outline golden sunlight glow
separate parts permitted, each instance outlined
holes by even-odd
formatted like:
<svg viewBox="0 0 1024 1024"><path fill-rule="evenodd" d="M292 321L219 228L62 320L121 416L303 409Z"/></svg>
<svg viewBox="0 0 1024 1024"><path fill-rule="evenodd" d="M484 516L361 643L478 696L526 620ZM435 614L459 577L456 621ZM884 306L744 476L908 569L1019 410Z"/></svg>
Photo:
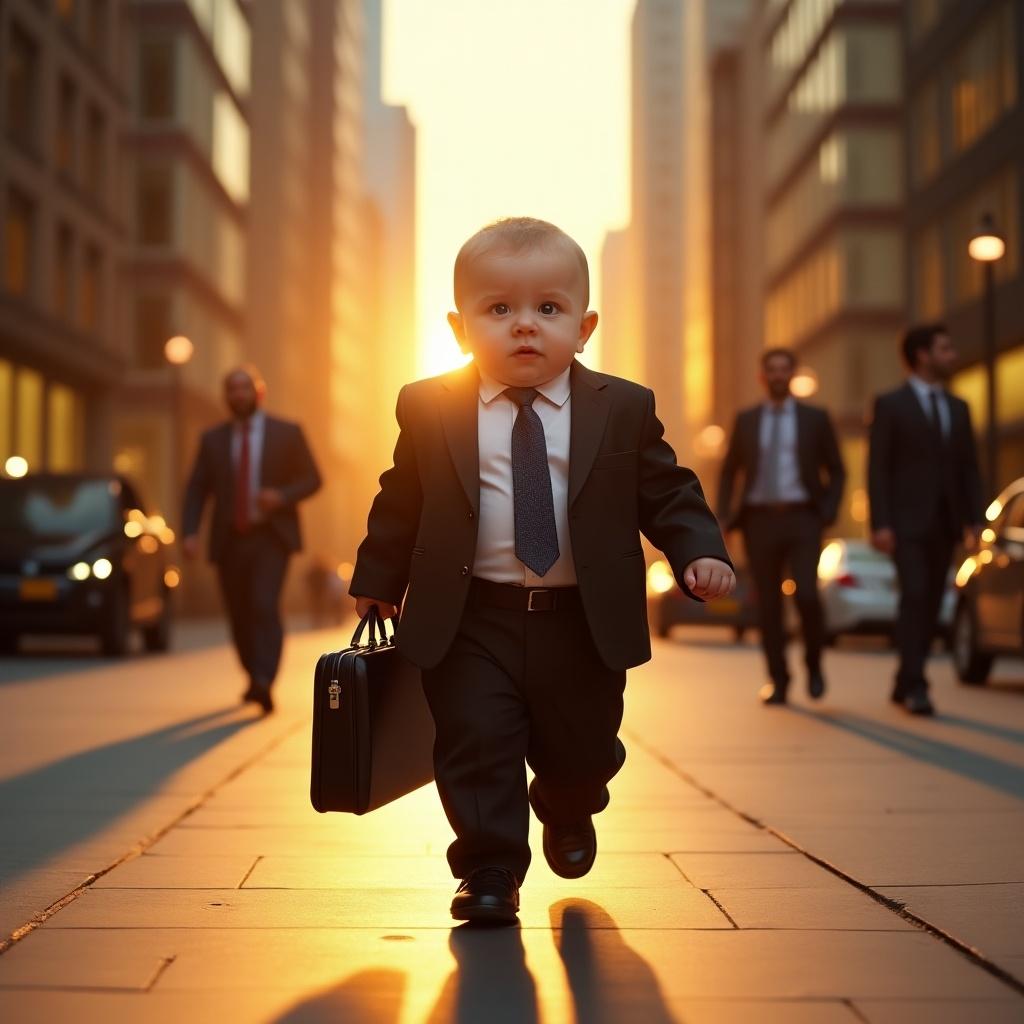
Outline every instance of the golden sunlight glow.
<svg viewBox="0 0 1024 1024"><path fill-rule="evenodd" d="M28 471L28 461L23 457L14 455L8 458L5 463L5 471L8 476L12 478L20 478L25 476Z"/></svg>
<svg viewBox="0 0 1024 1024"><path fill-rule="evenodd" d="M993 543L996 537L995 531L988 527L986 527L981 534L981 540L987 543Z"/></svg>
<svg viewBox="0 0 1024 1024"><path fill-rule="evenodd" d="M143 531L142 525L135 521L129 521L124 524L124 532L126 537L132 539L140 537Z"/></svg>
<svg viewBox="0 0 1024 1024"><path fill-rule="evenodd" d="M726 432L720 425L710 424L702 429L697 436L695 443L695 452L700 456L712 458L721 456L726 440Z"/></svg>
<svg viewBox="0 0 1024 1024"><path fill-rule="evenodd" d="M990 522L995 521L1002 512L1003 504L1001 500L997 497L988 507L985 513L986 519Z"/></svg>
<svg viewBox="0 0 1024 1024"><path fill-rule="evenodd" d="M181 575L179 570L173 566L166 569L164 575L164 584L170 589L176 588L180 583L181 579Z"/></svg>
<svg viewBox="0 0 1024 1024"><path fill-rule="evenodd" d="M92 574L96 579L103 580L109 578L113 570L112 562L106 558L100 558L93 562L91 568Z"/></svg>
<svg viewBox="0 0 1024 1024"><path fill-rule="evenodd" d="M999 260L1004 256L1006 249L1006 242L997 234L982 234L972 237L968 244L968 252L972 259L981 262L994 262Z"/></svg>
<svg viewBox="0 0 1024 1024"><path fill-rule="evenodd" d="M983 565L992 563L994 557L992 549L984 549L977 556L978 563Z"/></svg>
<svg viewBox="0 0 1024 1024"><path fill-rule="evenodd" d="M503 5L496 23L494 5L476 0L446 0L443 6L418 0L389 0L385 7L384 101L407 106L417 132L417 266L419 365L408 373L437 374L465 362L443 318L452 307L452 267L459 245L484 224L504 216L530 215L553 221L580 242L591 265L591 307L600 311L600 253L605 234L629 220L629 62L630 24L635 0L559 0L524 0ZM599 365L600 326L584 357L591 366Z"/></svg>
<svg viewBox="0 0 1024 1024"><path fill-rule="evenodd" d="M647 572L647 587L649 593L658 594L666 593L674 587L675 581L671 570L667 562L659 559L651 564Z"/></svg>
<svg viewBox="0 0 1024 1024"><path fill-rule="evenodd" d="M79 561L70 567L68 571L68 577L73 580L81 582L89 578L91 571L89 564L83 561Z"/></svg>
<svg viewBox="0 0 1024 1024"><path fill-rule="evenodd" d="M977 567L977 561L972 557L968 557L962 564L957 572L955 579L955 583L957 587L964 587L974 573Z"/></svg>
<svg viewBox="0 0 1024 1024"><path fill-rule="evenodd" d="M795 581L791 579L785 579L781 585L781 593L786 596L791 596L795 595L797 587Z"/></svg>
<svg viewBox="0 0 1024 1024"><path fill-rule="evenodd" d="M190 339L184 336L178 335L171 338L165 343L164 350L165 357L170 364L178 366L188 363L191 359L194 352L194 346Z"/></svg>
<svg viewBox="0 0 1024 1024"><path fill-rule="evenodd" d="M796 398L807 398L812 396L818 391L818 378L816 373L808 367L800 367L791 381L791 391Z"/></svg>
<svg viewBox="0 0 1024 1024"><path fill-rule="evenodd" d="M354 565L350 562L341 562L336 569L336 574L338 578L345 582L349 582L351 580L354 569Z"/></svg>
<svg viewBox="0 0 1024 1024"><path fill-rule="evenodd" d="M159 542L155 536L147 534L140 539L139 543L139 547L142 552L146 554L152 554L158 551L160 546Z"/></svg>
<svg viewBox="0 0 1024 1024"><path fill-rule="evenodd" d="M831 541L823 550L819 558L818 571L818 579L825 581L835 579L840 573L843 561L844 547L839 541Z"/></svg>

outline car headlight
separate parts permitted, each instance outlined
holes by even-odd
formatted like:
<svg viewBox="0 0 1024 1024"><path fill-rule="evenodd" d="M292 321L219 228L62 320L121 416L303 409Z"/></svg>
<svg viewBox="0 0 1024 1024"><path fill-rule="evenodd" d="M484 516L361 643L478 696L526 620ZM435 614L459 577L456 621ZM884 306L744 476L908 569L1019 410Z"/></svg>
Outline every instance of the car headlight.
<svg viewBox="0 0 1024 1024"><path fill-rule="evenodd" d="M92 563L91 570L93 576L99 580L104 580L110 577L113 570L113 566L110 560L106 558L99 558Z"/></svg>
<svg viewBox="0 0 1024 1024"><path fill-rule="evenodd" d="M89 578L92 573L92 567L86 562L80 561L70 567L67 571L68 578L75 581L83 581Z"/></svg>

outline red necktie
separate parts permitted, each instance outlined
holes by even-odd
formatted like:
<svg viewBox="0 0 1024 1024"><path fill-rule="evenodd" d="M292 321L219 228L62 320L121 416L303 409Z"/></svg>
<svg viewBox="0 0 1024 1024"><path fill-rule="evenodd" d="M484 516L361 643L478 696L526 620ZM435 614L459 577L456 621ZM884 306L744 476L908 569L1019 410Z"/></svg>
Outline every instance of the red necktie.
<svg viewBox="0 0 1024 1024"><path fill-rule="evenodd" d="M240 532L246 532L250 524L250 453L249 424L247 420L242 427L241 443L236 472L235 490L234 523L235 529Z"/></svg>

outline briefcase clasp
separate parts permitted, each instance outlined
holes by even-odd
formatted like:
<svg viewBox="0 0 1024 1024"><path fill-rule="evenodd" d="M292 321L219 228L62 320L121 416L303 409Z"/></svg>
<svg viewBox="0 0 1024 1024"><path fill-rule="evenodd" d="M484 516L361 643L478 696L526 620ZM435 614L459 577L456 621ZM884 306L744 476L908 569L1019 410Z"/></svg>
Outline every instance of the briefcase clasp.
<svg viewBox="0 0 1024 1024"><path fill-rule="evenodd" d="M340 700L341 688L337 680L332 680L328 688L329 700L329 706L331 710L336 710L340 708Z"/></svg>

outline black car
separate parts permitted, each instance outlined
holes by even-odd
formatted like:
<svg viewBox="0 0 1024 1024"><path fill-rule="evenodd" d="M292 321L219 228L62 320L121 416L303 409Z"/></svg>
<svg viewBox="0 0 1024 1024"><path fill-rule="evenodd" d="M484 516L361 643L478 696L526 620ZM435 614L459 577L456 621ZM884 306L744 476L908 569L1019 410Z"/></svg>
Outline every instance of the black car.
<svg viewBox="0 0 1024 1024"><path fill-rule="evenodd" d="M121 655L127 650L131 629L140 628L146 650L165 651L170 641L171 593L179 578L177 570L169 564L168 547L175 535L161 518L147 516L140 498L128 481L116 476L77 474L35 474L18 479L0 479L0 649L14 650L23 634L90 634L98 637L104 654Z"/></svg>
<svg viewBox="0 0 1024 1024"><path fill-rule="evenodd" d="M1024 478L1020 478L1003 491L988 509L989 526L983 532L978 552L966 559L956 575L959 597L953 628L953 661L960 680L968 685L981 685L987 681L994 659L999 655L1024 656Z"/></svg>

